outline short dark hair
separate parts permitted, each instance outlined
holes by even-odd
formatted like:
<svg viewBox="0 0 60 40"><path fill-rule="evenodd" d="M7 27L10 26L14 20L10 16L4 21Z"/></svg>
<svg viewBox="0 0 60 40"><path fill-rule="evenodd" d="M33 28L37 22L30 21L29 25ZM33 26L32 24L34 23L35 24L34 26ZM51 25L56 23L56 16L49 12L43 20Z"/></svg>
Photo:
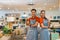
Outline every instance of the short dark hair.
<svg viewBox="0 0 60 40"><path fill-rule="evenodd" d="M32 9L31 12L34 11L36 12L36 9Z"/></svg>

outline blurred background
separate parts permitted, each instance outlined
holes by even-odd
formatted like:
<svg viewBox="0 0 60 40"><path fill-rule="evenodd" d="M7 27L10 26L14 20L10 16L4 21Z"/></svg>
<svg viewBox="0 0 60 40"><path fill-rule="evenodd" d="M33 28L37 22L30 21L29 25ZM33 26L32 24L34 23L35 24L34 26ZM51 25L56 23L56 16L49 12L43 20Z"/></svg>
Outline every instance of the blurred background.
<svg viewBox="0 0 60 40"><path fill-rule="evenodd" d="M59 39L60 40L59 37L60 39L59 35L60 31L60 0L0 0L0 38L1 36L0 40L5 40L3 39L10 40L15 40L13 39L14 38L10 39L12 34L13 35L14 33L18 33L17 34L19 33L15 31L17 30L17 31L21 32L18 34L21 34L20 36L18 37L21 37L21 39L19 40L26 40L26 38L27 28L28 28L26 24L26 19L31 16L31 9L36 9L37 11L36 15L39 17L40 17L40 12L41 10L45 10L46 12L46 17L50 20L51 24L50 27L52 28L49 29L50 33L52 36L50 36L51 38L51 40L58 40ZM56 37L51 37L55 35L56 35ZM57 33L54 33L54 29L55 31ZM38 27L39 29L39 26ZM39 30L38 29L38 31L39 31ZM7 36L8 35L10 36ZM24 35L22 36L21 35L22 35Z"/></svg>

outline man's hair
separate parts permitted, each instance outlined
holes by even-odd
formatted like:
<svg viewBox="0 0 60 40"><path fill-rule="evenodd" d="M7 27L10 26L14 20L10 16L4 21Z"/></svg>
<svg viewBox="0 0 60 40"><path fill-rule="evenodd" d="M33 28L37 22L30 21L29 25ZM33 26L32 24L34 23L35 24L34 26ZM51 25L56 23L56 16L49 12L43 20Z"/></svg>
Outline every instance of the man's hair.
<svg viewBox="0 0 60 40"><path fill-rule="evenodd" d="M31 12L34 11L36 12L36 9L32 9Z"/></svg>

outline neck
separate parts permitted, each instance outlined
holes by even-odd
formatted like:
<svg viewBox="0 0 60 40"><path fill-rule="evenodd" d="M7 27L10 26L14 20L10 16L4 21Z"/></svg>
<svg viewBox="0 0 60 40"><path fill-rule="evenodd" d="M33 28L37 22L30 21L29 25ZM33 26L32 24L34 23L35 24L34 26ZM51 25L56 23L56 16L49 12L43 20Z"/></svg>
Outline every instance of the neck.
<svg viewBox="0 0 60 40"><path fill-rule="evenodd" d="M32 18L35 18L35 16L32 16Z"/></svg>
<svg viewBox="0 0 60 40"><path fill-rule="evenodd" d="M41 18L45 19L42 17L41 17Z"/></svg>

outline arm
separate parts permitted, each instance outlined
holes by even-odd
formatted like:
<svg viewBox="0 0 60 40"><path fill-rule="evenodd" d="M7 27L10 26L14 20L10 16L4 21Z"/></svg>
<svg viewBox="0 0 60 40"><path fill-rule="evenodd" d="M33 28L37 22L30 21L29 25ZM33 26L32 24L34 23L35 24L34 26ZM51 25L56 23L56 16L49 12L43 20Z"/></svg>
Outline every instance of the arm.
<svg viewBox="0 0 60 40"><path fill-rule="evenodd" d="M43 22L41 22L41 27L44 28L50 28L50 21L48 19L48 26L44 26Z"/></svg>
<svg viewBox="0 0 60 40"><path fill-rule="evenodd" d="M28 26L30 26L30 19L31 18L27 19L26 24Z"/></svg>
<svg viewBox="0 0 60 40"><path fill-rule="evenodd" d="M35 22L37 23L30 25L33 27L34 27L38 26L38 22Z"/></svg>
<svg viewBox="0 0 60 40"><path fill-rule="evenodd" d="M43 28L48 28L48 27L43 25L43 24L42 22L40 26Z"/></svg>
<svg viewBox="0 0 60 40"><path fill-rule="evenodd" d="M30 22L28 21L26 21L26 25L29 26L30 26Z"/></svg>

